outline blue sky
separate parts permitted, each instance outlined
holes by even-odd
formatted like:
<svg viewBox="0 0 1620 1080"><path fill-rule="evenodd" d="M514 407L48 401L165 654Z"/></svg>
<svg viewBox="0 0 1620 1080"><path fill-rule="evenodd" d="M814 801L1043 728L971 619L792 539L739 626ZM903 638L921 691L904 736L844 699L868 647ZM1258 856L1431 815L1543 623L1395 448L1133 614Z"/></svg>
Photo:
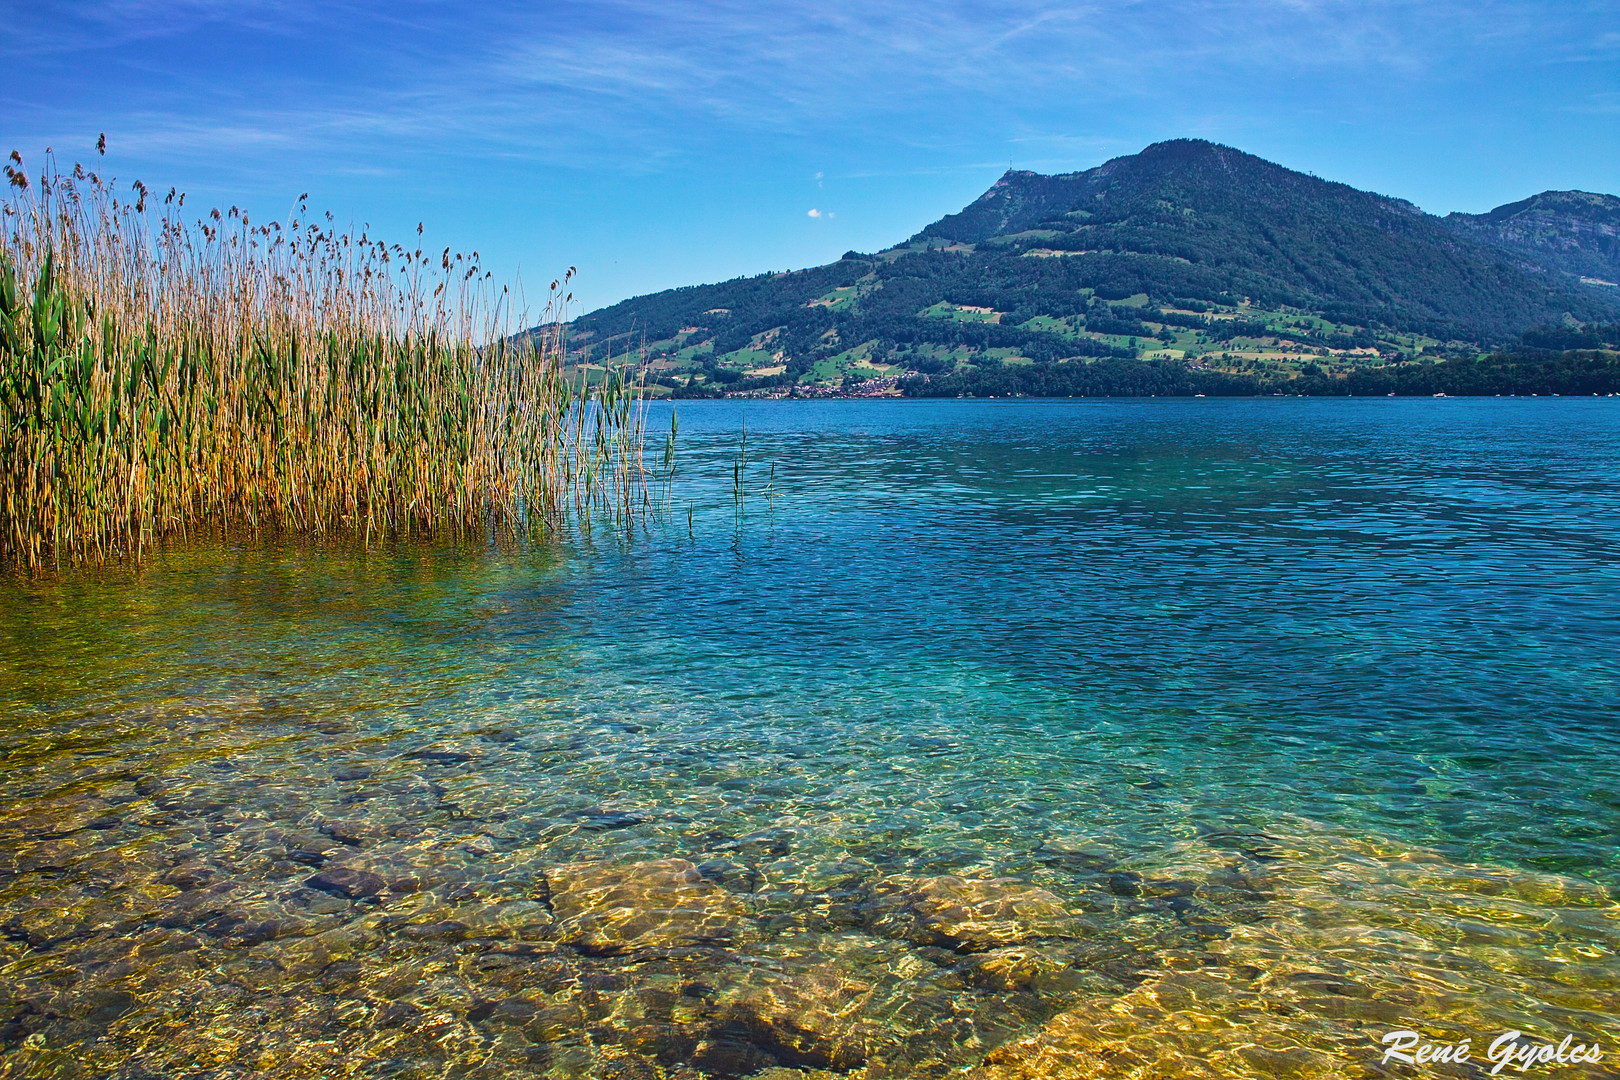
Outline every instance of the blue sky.
<svg viewBox="0 0 1620 1080"><path fill-rule="evenodd" d="M500 277L521 273L531 300L563 267L578 266L577 296L585 309L660 288L814 264L895 243L975 198L1009 165L1046 172L1083 169L1161 139L1192 135L1230 144L1289 166L1411 200L1431 212L1478 211L1549 188L1620 192L1620 7L1610 0L1533 3L1292 0L865 2L576 2L568 4L200 2L5 3L0 26L0 153L15 148L34 166L47 145L65 162L93 157L97 132L108 133L110 172L160 190L179 185L191 206L242 204L256 217L283 216L296 196L401 242L423 221L428 248L478 249Z"/></svg>

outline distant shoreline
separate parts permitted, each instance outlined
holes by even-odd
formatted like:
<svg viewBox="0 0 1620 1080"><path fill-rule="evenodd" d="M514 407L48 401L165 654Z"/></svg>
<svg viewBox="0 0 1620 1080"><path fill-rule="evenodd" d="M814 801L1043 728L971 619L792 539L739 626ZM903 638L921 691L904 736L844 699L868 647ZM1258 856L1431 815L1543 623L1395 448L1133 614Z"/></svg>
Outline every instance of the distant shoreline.
<svg viewBox="0 0 1620 1080"><path fill-rule="evenodd" d="M933 376L915 373L875 378L841 386L759 385L732 390L706 386L674 389L670 399L814 400L880 398L1036 398L1255 397L1474 397L1609 396L1620 392L1620 350L1597 349L1564 351L1524 350L1465 359L1385 365L1343 375L1307 374L1290 377L1240 375L1196 369L1178 362L1107 359L1084 363L1006 364Z"/></svg>

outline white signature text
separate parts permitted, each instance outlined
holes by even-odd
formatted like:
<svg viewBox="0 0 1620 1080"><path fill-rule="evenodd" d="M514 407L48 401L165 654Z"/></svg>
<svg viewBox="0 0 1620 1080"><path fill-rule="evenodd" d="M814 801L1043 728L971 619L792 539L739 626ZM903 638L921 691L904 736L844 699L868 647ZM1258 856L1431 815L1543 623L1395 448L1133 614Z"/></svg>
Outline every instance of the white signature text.
<svg viewBox="0 0 1620 1080"><path fill-rule="evenodd" d="M1491 1063L1490 1074L1496 1075L1509 1066L1523 1074L1533 1067L1595 1063L1602 1059L1601 1047L1596 1044L1576 1043L1574 1035L1567 1035L1557 1044L1532 1040L1518 1030L1506 1030L1494 1039L1485 1050L1485 1059ZM1387 1046L1382 1058L1382 1064L1394 1062L1411 1065L1469 1062L1472 1058L1471 1039L1466 1037L1454 1043L1427 1042L1416 1031L1400 1030L1383 1035L1381 1042Z"/></svg>

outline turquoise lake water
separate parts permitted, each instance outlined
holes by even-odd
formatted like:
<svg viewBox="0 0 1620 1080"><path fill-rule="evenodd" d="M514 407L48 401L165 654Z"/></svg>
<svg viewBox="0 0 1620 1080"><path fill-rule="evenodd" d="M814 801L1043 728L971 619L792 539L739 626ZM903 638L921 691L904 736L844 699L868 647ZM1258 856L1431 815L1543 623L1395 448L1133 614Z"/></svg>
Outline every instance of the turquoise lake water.
<svg viewBox="0 0 1620 1080"><path fill-rule="evenodd" d="M681 405L677 471L662 518L632 538L605 529L547 547L206 545L161 554L144 569L9 584L0 605L0 1047L0 1075L358 1076L1419 1076L1381 1061L1381 1034L1404 1026L1483 1049L1502 1029L1603 1044L1607 1058L1557 1075L1615 1076L1620 1024L1620 403L1567 399L694 402ZM1422 1075L1484 1075L1448 1064Z"/></svg>

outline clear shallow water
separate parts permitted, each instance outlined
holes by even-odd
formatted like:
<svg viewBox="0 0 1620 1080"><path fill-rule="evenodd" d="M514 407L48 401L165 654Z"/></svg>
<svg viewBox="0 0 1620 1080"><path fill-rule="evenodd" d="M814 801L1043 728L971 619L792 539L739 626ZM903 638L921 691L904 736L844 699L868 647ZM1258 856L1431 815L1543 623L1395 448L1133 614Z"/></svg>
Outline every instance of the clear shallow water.
<svg viewBox="0 0 1620 1080"><path fill-rule="evenodd" d="M1413 1075L1378 1063L1377 1037L1403 1026L1482 1047L1504 1028L1603 1043L1606 1062L1559 1075L1609 1075L1620 1054L1620 412L1610 400L689 403L682 407L679 468L666 525L630 542L601 535L545 551L197 549L165 555L143 573L10 585L1 606L0 1075L765 1076L1244 1076ZM742 422L748 430L742 511L732 492Z"/></svg>

